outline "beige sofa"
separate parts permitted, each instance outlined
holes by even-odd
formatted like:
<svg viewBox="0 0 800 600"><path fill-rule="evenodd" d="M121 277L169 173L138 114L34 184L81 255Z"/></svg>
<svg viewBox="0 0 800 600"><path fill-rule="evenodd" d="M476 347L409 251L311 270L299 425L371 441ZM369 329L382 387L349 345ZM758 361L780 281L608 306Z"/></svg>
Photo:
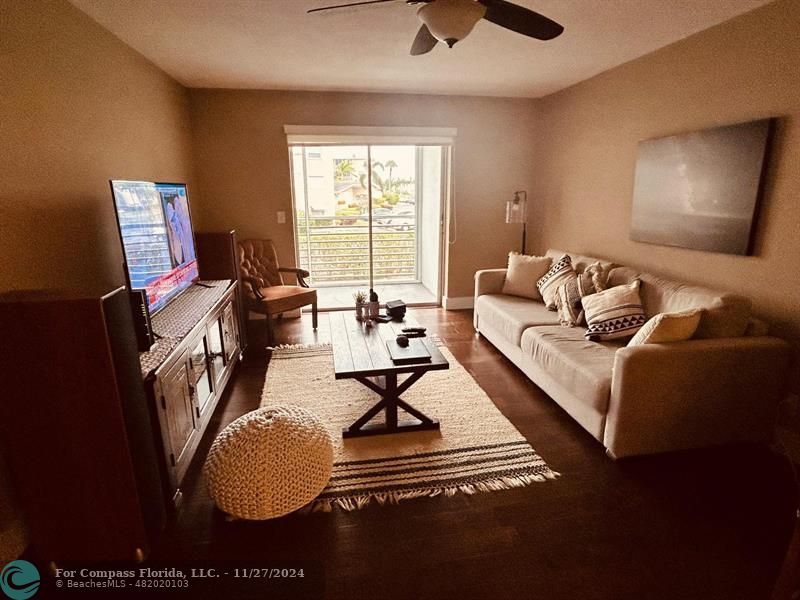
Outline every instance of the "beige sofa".
<svg viewBox="0 0 800 600"><path fill-rule="evenodd" d="M790 356L788 343L766 335L766 324L750 317L751 301L739 296L687 285L592 258L569 253L578 273L597 260L610 265L609 285L619 285L638 277L646 316L698 307L704 309L698 330L693 339L681 342L626 347L627 340L598 343L584 340L584 327L561 327L557 313L547 310L542 302L502 294L506 269L482 270L475 274L474 327L603 445L612 458L685 449L735 442L767 442L772 439L778 404L784 393ZM566 253L551 249L546 254L557 260Z"/></svg>

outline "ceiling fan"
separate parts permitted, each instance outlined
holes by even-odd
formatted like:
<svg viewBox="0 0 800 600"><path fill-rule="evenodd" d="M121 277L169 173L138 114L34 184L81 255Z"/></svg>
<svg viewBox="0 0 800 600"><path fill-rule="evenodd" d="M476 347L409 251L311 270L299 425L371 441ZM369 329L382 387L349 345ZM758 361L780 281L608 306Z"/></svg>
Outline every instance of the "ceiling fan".
<svg viewBox="0 0 800 600"><path fill-rule="evenodd" d="M468 35L481 18L518 33L541 40L550 40L561 34L564 29L562 25L534 11L504 0L405 0L406 4L411 5L422 4L416 12L422 24L413 42L410 55L418 55L429 53L439 41L452 48L454 44ZM396 2L402 0L364 0L355 2L312 9L306 12L313 13L351 7Z"/></svg>

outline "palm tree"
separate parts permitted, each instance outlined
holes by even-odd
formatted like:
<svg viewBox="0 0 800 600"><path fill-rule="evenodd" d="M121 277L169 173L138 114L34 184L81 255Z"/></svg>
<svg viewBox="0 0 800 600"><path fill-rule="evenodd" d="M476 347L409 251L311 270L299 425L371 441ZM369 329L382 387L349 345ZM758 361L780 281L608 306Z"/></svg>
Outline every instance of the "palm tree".
<svg viewBox="0 0 800 600"><path fill-rule="evenodd" d="M407 188L414 183L414 179L393 179L393 171L398 165L393 160L389 160L385 163L378 161L373 161L372 166L372 186L380 192L380 196L373 198L373 204L381 204L385 201L391 204L396 204L399 200L401 196L411 196ZM361 187L367 188L366 174L362 174L360 178ZM388 175L384 178L385 171L388 171Z"/></svg>
<svg viewBox="0 0 800 600"><path fill-rule="evenodd" d="M392 179L392 175L393 169L398 167L396 166L398 166L396 162L390 159L385 164L385 168L388 169L388 180L391 184Z"/></svg>
<svg viewBox="0 0 800 600"><path fill-rule="evenodd" d="M348 159L344 159L336 161L335 168L335 180L340 182L352 178L355 174L355 167L352 161Z"/></svg>

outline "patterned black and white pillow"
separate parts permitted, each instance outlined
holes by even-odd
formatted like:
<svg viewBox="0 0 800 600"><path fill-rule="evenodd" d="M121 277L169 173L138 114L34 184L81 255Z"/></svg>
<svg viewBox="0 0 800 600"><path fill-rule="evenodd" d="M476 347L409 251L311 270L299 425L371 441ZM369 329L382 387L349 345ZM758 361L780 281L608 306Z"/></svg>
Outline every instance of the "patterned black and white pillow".
<svg viewBox="0 0 800 600"><path fill-rule="evenodd" d="M629 337L633 336L645 323L646 319L639 292L640 280L635 280L629 284L612 287L604 291L584 297L581 302L584 310L588 328L585 334L586 339L594 341L601 341Z"/></svg>
<svg viewBox="0 0 800 600"><path fill-rule="evenodd" d="M545 275L540 278L537 282L537 287L545 303L546 307L550 310L557 310L556 298L558 294L558 287L568 282L576 280L577 276L571 262L570 255L565 255L555 262Z"/></svg>

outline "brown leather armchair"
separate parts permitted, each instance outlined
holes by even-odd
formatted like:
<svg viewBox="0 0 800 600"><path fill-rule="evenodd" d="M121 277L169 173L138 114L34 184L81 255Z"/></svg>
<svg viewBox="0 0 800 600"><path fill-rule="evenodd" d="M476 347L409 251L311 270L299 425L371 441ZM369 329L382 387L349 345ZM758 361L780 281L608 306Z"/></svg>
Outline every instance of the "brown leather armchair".
<svg viewBox="0 0 800 600"><path fill-rule="evenodd" d="M309 287L305 280L309 275L308 271L297 268L279 267L275 249L271 240L248 239L238 242L238 251L244 298L246 308L266 315L268 342L271 346L274 340L272 317L311 304L312 308L312 325L316 331L318 323L317 304L317 294L315 289ZM298 285L286 285L281 273L292 273L296 276Z"/></svg>

